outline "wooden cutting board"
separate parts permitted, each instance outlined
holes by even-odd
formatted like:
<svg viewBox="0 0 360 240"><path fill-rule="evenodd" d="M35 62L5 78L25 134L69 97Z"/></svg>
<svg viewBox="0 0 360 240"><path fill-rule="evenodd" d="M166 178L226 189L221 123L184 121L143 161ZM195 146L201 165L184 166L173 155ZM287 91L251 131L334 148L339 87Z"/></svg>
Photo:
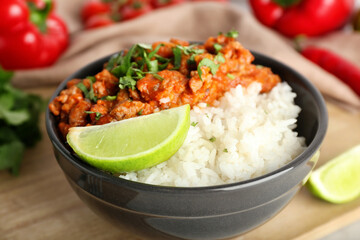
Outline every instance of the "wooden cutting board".
<svg viewBox="0 0 360 240"><path fill-rule="evenodd" d="M43 139L36 147L27 151L21 169L20 176L15 177L4 171L0 171L0 239L28 239L45 240L52 239L56 240L107 239L122 239L135 240L140 239L135 232L126 232L118 229L97 216L83 204L69 186L54 157L51 144L46 133L44 123L44 116L42 116ZM355 221L360 219L360 199L347 204L337 205L324 202L312 196L306 188L302 188L288 206L275 217L260 227L236 239L252 240L263 239L317 239ZM327 134L321 149L321 156L317 166L318 167L330 159L353 146L360 143L360 113L351 113L328 102L329 120L329 126ZM55 88L33 89L34 93L40 94L48 99Z"/></svg>

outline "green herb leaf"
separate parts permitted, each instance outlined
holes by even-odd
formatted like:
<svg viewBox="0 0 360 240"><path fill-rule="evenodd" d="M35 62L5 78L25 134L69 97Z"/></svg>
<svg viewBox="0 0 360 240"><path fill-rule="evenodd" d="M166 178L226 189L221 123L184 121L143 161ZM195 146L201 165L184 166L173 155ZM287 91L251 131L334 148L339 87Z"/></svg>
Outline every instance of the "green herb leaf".
<svg viewBox="0 0 360 240"><path fill-rule="evenodd" d="M191 44L193 45L185 46L177 45L176 47L182 50L185 55L189 55L194 54L196 55L204 53L204 49L196 49L197 44Z"/></svg>
<svg viewBox="0 0 360 240"><path fill-rule="evenodd" d="M233 80L235 79L235 76L229 73L228 72L227 77L228 77Z"/></svg>
<svg viewBox="0 0 360 240"><path fill-rule="evenodd" d="M95 120L99 120L103 115L101 113L92 111L85 111L85 113L90 114L95 114Z"/></svg>
<svg viewBox="0 0 360 240"><path fill-rule="evenodd" d="M83 93L84 95L84 97L89 99L89 91L86 87L82 82L81 82L76 85Z"/></svg>
<svg viewBox="0 0 360 240"><path fill-rule="evenodd" d="M207 58L203 58L205 59L202 59L198 65L197 69L200 79L203 80L202 77L202 73L201 68L202 66L206 66L209 67L212 74L215 75L218 69L219 65L216 64L211 60Z"/></svg>
<svg viewBox="0 0 360 240"><path fill-rule="evenodd" d="M119 78L125 76L127 73L132 64L131 62L133 54L134 54L136 49L137 49L137 44L133 45L124 57L120 59L122 61L118 63L119 65L112 69L111 72L114 75Z"/></svg>
<svg viewBox="0 0 360 240"><path fill-rule="evenodd" d="M148 65L149 71L154 73L158 72L158 61L156 60L151 60L153 61L149 61L147 65Z"/></svg>
<svg viewBox="0 0 360 240"><path fill-rule="evenodd" d="M165 80L164 79L164 78L159 75L160 74L155 73L151 73L155 78L161 81Z"/></svg>
<svg viewBox="0 0 360 240"><path fill-rule="evenodd" d="M208 140L211 142L215 142L216 140L216 138L214 137L212 137Z"/></svg>
<svg viewBox="0 0 360 240"><path fill-rule="evenodd" d="M143 111L143 109L142 109L136 114L139 116L141 116Z"/></svg>
<svg viewBox="0 0 360 240"><path fill-rule="evenodd" d="M213 46L217 54L222 48L222 45L218 44L220 43L215 43Z"/></svg>
<svg viewBox="0 0 360 240"><path fill-rule="evenodd" d="M151 44L139 43L137 45L142 48L145 49L152 50L152 48Z"/></svg>
<svg viewBox="0 0 360 240"><path fill-rule="evenodd" d="M136 83L136 79L135 81L132 77L128 76L123 76L125 77L120 77L119 80L119 88L121 89L125 89L127 87L132 89L133 90L135 89Z"/></svg>
<svg viewBox="0 0 360 240"><path fill-rule="evenodd" d="M218 53L215 57L214 60L218 62L223 63L225 62L225 58L224 58L222 53Z"/></svg>
<svg viewBox="0 0 360 240"><path fill-rule="evenodd" d="M81 82L76 85L83 93L85 98L86 98L94 102L96 102L98 100L94 93L92 82L90 85L90 91L87 89L85 85ZM86 78L88 78L92 81L93 80L88 77Z"/></svg>
<svg viewBox="0 0 360 240"><path fill-rule="evenodd" d="M95 76L88 76L85 78L89 79L92 83L96 82L96 80Z"/></svg>
<svg viewBox="0 0 360 240"><path fill-rule="evenodd" d="M198 123L199 122L193 122L192 121L191 126L195 127Z"/></svg>
<svg viewBox="0 0 360 240"><path fill-rule="evenodd" d="M224 147L223 152L228 153L228 149L226 147L225 149Z"/></svg>
<svg viewBox="0 0 360 240"><path fill-rule="evenodd" d="M110 71L117 65L118 59L120 57L122 57L121 54L117 53L117 54L112 55L107 64L106 67L107 70Z"/></svg>
<svg viewBox="0 0 360 240"><path fill-rule="evenodd" d="M98 102L96 101L98 100L94 93L93 86L93 84L91 84L90 87L89 95L89 99L94 102Z"/></svg>
<svg viewBox="0 0 360 240"><path fill-rule="evenodd" d="M225 36L228 37L233 38L237 38L239 34L238 35L238 31L234 30L229 31Z"/></svg>
<svg viewBox="0 0 360 240"><path fill-rule="evenodd" d="M162 64L158 65L158 70L161 71L167 68L168 65L170 61L170 59L167 60L167 61Z"/></svg>
<svg viewBox="0 0 360 240"><path fill-rule="evenodd" d="M174 56L174 68L172 69L177 70L180 68L181 64L182 51L180 47L177 46L172 49Z"/></svg>
<svg viewBox="0 0 360 240"><path fill-rule="evenodd" d="M110 95L103 97L102 96L101 100L113 101L116 100L117 96L108 96Z"/></svg>
<svg viewBox="0 0 360 240"><path fill-rule="evenodd" d="M148 57L151 59L153 58L162 46L164 46L164 44L158 44L154 50L149 53ZM151 47L150 48L151 50Z"/></svg>

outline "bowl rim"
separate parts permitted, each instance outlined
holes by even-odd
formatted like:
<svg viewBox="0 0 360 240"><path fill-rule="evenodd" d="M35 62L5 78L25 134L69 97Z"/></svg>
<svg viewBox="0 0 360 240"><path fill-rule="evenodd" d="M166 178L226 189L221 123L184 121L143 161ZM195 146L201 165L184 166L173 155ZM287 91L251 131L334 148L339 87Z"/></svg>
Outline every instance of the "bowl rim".
<svg viewBox="0 0 360 240"><path fill-rule="evenodd" d="M284 174L302 164L306 159L310 159L320 147L326 133L328 125L328 114L325 102L323 97L319 91L309 80L292 68L277 60L255 51L251 51L255 58L260 58L263 60L272 62L279 68L289 71L301 80L301 81L313 97L315 100L319 118L318 121L318 128L314 136L314 138L304 151L291 161L283 166L275 170L260 176L246 180L238 182L208 186L186 187L165 186L143 183L129 180L111 175L87 164L78 157L71 153L57 136L53 127L52 128L50 117L51 113L48 106L45 113L45 122L48 135L54 147L73 165L81 171L113 184L125 186L135 189L163 193L174 191L174 190L180 193L195 193L200 190L203 192L212 192L244 188L259 184L280 175ZM59 95L60 91L64 89L68 81L76 77L83 70L94 67L101 63L102 64L112 56L119 52L116 52L91 62L76 71L60 83L52 95L48 103L50 103L55 97Z"/></svg>

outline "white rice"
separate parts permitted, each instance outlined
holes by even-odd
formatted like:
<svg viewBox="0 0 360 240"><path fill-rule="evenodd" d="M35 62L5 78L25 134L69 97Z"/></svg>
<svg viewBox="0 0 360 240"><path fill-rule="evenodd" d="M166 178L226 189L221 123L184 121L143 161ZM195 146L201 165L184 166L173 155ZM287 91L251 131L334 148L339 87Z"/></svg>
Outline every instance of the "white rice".
<svg viewBox="0 0 360 240"><path fill-rule="evenodd" d="M246 89L239 86L226 93L214 107L207 107L205 103L200 104L191 111L191 125L186 140L177 153L168 160L154 167L136 172L132 172L120 177L149 184L184 187L205 186L237 182L245 180L268 173L281 167L293 159L305 149L305 140L292 130L296 127L296 119L300 111L299 107L294 104L295 95L287 83L280 83L268 94L260 94L261 84L254 83Z"/></svg>

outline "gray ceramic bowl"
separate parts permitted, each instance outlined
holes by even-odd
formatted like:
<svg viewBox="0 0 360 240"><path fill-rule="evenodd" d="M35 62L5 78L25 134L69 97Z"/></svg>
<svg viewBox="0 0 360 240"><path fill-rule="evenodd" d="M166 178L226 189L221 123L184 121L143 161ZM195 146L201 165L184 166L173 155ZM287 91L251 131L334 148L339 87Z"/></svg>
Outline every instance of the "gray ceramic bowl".
<svg viewBox="0 0 360 240"><path fill-rule="evenodd" d="M107 174L88 165L75 156L62 139L57 129L57 119L47 110L46 115L46 127L51 140L56 158L68 181L74 190L87 206L99 215L110 221L120 228L132 229L135 234L155 239L168 238L199 239L221 239L237 236L253 229L267 221L285 207L298 191L307 179L316 162L313 157L320 147L327 129L327 113L325 104L321 95L311 83L301 75L283 64L272 59L254 52L255 58L255 63L269 67L291 86L297 94L295 101L302 109L298 119L297 133L306 138L307 148L302 154L285 166L271 173L246 181L230 184L207 187L180 188L149 185L130 181ZM51 100L65 87L67 81L74 78L83 78L101 71L103 65L110 57L105 57L86 66L69 77L56 90Z"/></svg>

